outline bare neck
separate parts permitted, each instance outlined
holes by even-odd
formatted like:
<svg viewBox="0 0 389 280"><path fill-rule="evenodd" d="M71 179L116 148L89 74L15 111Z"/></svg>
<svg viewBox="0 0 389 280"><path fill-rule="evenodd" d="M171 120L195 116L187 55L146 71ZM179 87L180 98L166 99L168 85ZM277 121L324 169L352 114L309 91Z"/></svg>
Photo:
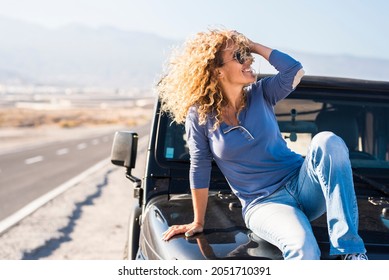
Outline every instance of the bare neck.
<svg viewBox="0 0 389 280"><path fill-rule="evenodd" d="M236 110L236 111L240 108L242 100L243 94L243 90L240 86L239 88L229 88L229 90L224 90L224 94L228 101L229 106L230 106Z"/></svg>

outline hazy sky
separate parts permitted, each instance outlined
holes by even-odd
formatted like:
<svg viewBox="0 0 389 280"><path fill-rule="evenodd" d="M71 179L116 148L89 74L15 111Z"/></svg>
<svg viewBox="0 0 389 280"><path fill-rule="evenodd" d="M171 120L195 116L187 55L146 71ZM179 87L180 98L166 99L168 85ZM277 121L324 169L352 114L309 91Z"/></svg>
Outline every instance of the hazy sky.
<svg viewBox="0 0 389 280"><path fill-rule="evenodd" d="M114 26L125 30L144 31L175 39L183 39L199 31L214 27L221 26L240 31L252 39L273 47L316 53L333 54L342 54L389 59L389 0L286 0L282 1L272 0L194 0L190 1L182 0L125 0L0 0L0 16L28 21L52 28L72 23L79 23L94 27L105 25Z"/></svg>

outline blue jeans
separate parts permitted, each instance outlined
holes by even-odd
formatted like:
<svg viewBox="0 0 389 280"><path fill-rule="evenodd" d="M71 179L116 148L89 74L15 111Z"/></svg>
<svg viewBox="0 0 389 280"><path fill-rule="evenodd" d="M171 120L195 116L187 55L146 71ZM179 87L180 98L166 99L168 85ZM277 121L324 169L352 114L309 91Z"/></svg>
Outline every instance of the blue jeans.
<svg viewBox="0 0 389 280"><path fill-rule="evenodd" d="M284 186L268 197L262 200L248 210L245 219L247 227L260 237L276 246L282 251L284 259L320 259L321 253L313 233L310 222L327 212L327 222L330 244L330 254L335 255L366 252L363 241L358 234L358 211L352 176L352 172L347 148L342 139L331 132L320 132L313 138L307 155L299 173Z"/></svg>

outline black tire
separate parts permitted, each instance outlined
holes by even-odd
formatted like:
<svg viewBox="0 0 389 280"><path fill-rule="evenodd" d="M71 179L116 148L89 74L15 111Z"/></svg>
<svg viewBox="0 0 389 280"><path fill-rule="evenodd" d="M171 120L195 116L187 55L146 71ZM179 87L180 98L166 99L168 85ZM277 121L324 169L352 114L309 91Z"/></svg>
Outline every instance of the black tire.
<svg viewBox="0 0 389 280"><path fill-rule="evenodd" d="M140 226L141 209L139 206L135 206L129 217L128 232L127 236L128 236L125 246L124 253L124 259L126 259L135 260L139 248Z"/></svg>

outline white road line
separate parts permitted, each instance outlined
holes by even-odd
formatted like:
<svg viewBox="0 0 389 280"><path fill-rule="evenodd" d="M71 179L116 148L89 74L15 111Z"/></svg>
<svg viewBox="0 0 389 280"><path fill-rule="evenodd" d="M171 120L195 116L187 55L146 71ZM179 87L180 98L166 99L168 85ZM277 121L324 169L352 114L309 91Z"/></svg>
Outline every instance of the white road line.
<svg viewBox="0 0 389 280"><path fill-rule="evenodd" d="M0 235L5 232L12 227L41 207L66 191L71 188L82 182L83 180L107 166L111 164L109 156L108 158L104 159L96 164L75 177L42 196L33 201L21 209L5 219L0 221ZM140 150L147 148L148 138L144 136L138 140L139 144Z"/></svg>
<svg viewBox="0 0 389 280"><path fill-rule="evenodd" d="M44 205L67 190L75 186L81 182L86 178L92 174L100 170L105 166L111 163L108 157L83 172L75 177L42 196L33 201L27 205L4 220L0 221L0 234L1 234Z"/></svg>
<svg viewBox="0 0 389 280"><path fill-rule="evenodd" d="M87 144L85 143L81 143L77 145L77 149L80 150L87 148Z"/></svg>
<svg viewBox="0 0 389 280"><path fill-rule="evenodd" d="M68 153L69 153L69 149L67 148L62 148L64 149L60 149L56 151L56 155L60 155L58 156L64 155Z"/></svg>
<svg viewBox="0 0 389 280"><path fill-rule="evenodd" d="M29 158L24 161L26 165L27 164L28 165L33 164L38 162L43 161L44 157L42 156L37 156L35 157Z"/></svg>

